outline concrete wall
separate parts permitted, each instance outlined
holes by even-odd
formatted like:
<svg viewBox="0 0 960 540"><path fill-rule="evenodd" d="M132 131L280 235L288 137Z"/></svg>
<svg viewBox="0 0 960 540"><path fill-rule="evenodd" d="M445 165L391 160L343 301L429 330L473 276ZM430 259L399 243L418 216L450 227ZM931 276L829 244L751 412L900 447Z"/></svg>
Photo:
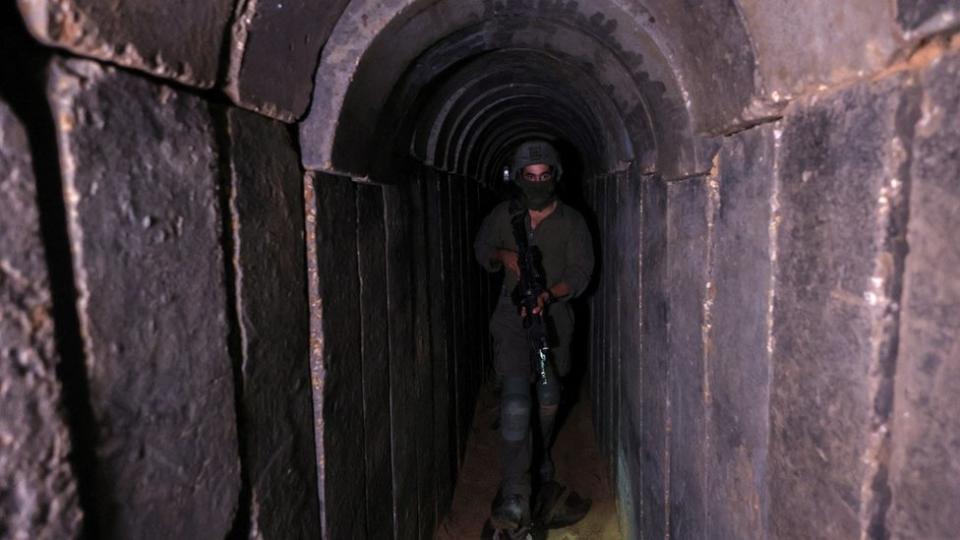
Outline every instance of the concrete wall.
<svg viewBox="0 0 960 540"><path fill-rule="evenodd" d="M325 537L337 538L393 536L400 538L428 538L449 505L471 422L477 390L490 360L490 346L484 335L474 329L484 327L488 308L478 303L483 285L470 248L479 223L479 190L477 184L424 169L409 186L382 186L358 184L347 178L312 173L307 176L308 261L314 319L312 353L317 429Z"/></svg>
<svg viewBox="0 0 960 540"><path fill-rule="evenodd" d="M0 537L179 537L428 536L450 500L479 384L489 368L490 350L482 335L492 283L482 276L468 248L490 197L474 179L406 163L390 185L371 185L299 168L310 138L297 140L288 124L306 115L316 77L351 106L325 116L326 101L314 100L311 119L335 135L363 133L350 114L371 115L371 134L401 116L377 119L378 105L419 104L443 66L516 43L557 53L599 82L588 97L544 78L556 98L587 97L624 116L584 135L623 151L584 190L599 246L598 271L582 336L597 430L617 486L623 530L637 537L952 537L960 527L953 502L960 498L957 322L957 143L958 5L955 0L793 3L774 1L607 1L596 4L481 3L405 2L406 10L364 0L315 2L145 2L110 7L87 0L23 0L0 7L0 69L0 339ZM405 66L429 46L438 64L420 65L401 100L391 93ZM325 53L336 80L315 69L323 46L334 33L351 56ZM413 34L426 43L393 48L385 37ZM549 25L508 27L517 18L550 17ZM470 164L482 156L470 147L449 159ZM357 93L352 75L359 66L372 83ZM344 145L352 160L366 166L366 154ZM477 141L485 156L499 155L491 141ZM489 132L498 145L515 136Z"/></svg>
<svg viewBox="0 0 960 540"><path fill-rule="evenodd" d="M490 346L474 329L484 324L488 306L480 299L488 285L469 248L487 202L477 183L423 168L410 181L386 188L303 171L290 126L228 104L213 94L97 61L59 56L33 42L15 14L3 17L3 47L23 54L4 61L0 99L3 189L3 335L2 434L0 536L18 538L104 537L273 538L428 537L449 504L472 418L474 398L489 362ZM190 61L162 54L140 59L134 51L167 50L170 36L112 32L128 14L102 11L94 4L75 7L86 38L64 43L63 28L43 34L63 46L200 88L213 76L200 41L181 50ZM112 40L142 40L119 57ZM30 25L37 22L36 4L23 4ZM64 23L60 15L44 12L51 23ZM263 22L254 15L248 31Z"/></svg>
<svg viewBox="0 0 960 540"><path fill-rule="evenodd" d="M708 174L671 180L630 174L598 178L587 186L587 198L596 215L603 263L592 310L591 372L597 430L616 480L624 531L636 537L787 538L948 538L960 527L951 503L960 497L955 423L957 350L952 312L958 278L949 228L958 211L955 181L960 140L943 121L956 114L959 50L957 40L940 40L876 78L807 95L790 103L782 119L726 137Z"/></svg>
<svg viewBox="0 0 960 540"><path fill-rule="evenodd" d="M49 464L33 481L26 461L4 475L4 531L16 538L115 537L221 537L248 532L255 537L282 537L317 534L319 526L309 379L301 170L286 126L138 75L85 60L37 57L40 76L3 84L16 113L33 120L25 132L5 122L5 149L27 141L5 181L21 182L34 170L46 202L23 221L48 232L33 252L36 276L53 276L59 289L56 310L40 300L21 305L34 311L34 348L52 371L35 370L33 378L48 390L30 393L29 400L43 400L8 418L14 425L45 430L32 436L26 430L15 438L23 444L48 443L32 450ZM63 436L63 416L73 436L56 443ZM4 194L28 193L11 184ZM15 411L29 405L27 401L4 410ZM30 159L47 163L31 170ZM46 497L41 490L52 488L58 494Z"/></svg>

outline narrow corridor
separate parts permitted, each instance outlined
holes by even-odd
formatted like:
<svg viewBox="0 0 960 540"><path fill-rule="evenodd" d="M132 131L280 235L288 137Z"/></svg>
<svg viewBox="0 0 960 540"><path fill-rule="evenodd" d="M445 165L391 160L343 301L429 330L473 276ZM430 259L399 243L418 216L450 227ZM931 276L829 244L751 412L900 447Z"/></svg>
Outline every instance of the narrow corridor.
<svg viewBox="0 0 960 540"><path fill-rule="evenodd" d="M489 509L497 474L489 392L495 356L486 325L502 292L496 276L484 272L471 249L484 215L517 191L503 176L521 142L542 138L560 149L560 197L584 215L595 245L596 267L575 318L585 388L555 447L561 477L595 500L588 519L553 538L841 540L954 539L960 519L960 166L960 0L130 0L18 0L0 4L0 539L377 539L475 538Z"/></svg>
<svg viewBox="0 0 960 540"><path fill-rule="evenodd" d="M572 407L558 434L553 454L560 481L577 492L592 499L593 503L589 514L581 522L569 527L550 531L548 538L554 540L619 540L624 538L620 532L615 498L601 453L595 441L588 400L582 398ZM439 525L435 538L439 540L459 540L477 537L490 513L490 504L498 487L499 477L490 471L499 471L500 438L494 426L498 411L497 398L489 384L480 391L475 416L449 514Z"/></svg>

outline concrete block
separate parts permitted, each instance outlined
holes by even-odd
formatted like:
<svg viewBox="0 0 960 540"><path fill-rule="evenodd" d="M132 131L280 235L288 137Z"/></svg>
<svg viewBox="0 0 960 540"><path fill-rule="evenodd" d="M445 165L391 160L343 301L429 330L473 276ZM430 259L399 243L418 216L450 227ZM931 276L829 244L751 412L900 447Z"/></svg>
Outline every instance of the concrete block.
<svg viewBox="0 0 960 540"><path fill-rule="evenodd" d="M445 259L448 252L445 232L448 226L442 211L446 199L445 180L439 172L429 169L424 172L425 176L427 200L426 210L430 226L426 234L429 257L428 273L432 291L430 297L431 343L434 403L447 403L448 406L434 406L434 471L437 487L437 496L441 513L445 513L453 494L456 477L458 458L456 447L457 436L456 429L456 389L451 383L451 376L454 366L452 359L449 332L449 297L448 292L450 277L446 272Z"/></svg>
<svg viewBox="0 0 960 540"><path fill-rule="evenodd" d="M413 371L414 375L414 409L419 418L433 419L435 415L434 405L441 392L437 391L433 382L431 332L429 278L424 268L420 271L411 271L414 281L414 333L415 351ZM418 523L418 538L431 537L438 523L437 508L438 504L437 493L438 477L433 469L438 459L434 454L436 436L443 432L431 421L418 420L416 424L417 467L419 508ZM419 172L406 188L412 193L410 210L412 221L409 257L414 261L429 261L427 235L428 228L425 195L426 182L423 172ZM482 379L479 372L480 331L473 334L473 354L466 358L474 372L474 382L479 383ZM475 301L469 307L475 318L471 322L474 328L484 328L479 319L478 285L467 297ZM473 265L468 276L472 284L479 285L477 265ZM475 212L473 207L468 207L465 213L469 223ZM437 402L437 407L449 408L449 401ZM476 184L474 182L472 193L471 202L475 201Z"/></svg>
<svg viewBox="0 0 960 540"><path fill-rule="evenodd" d="M669 370L669 421L668 440L670 460L669 487L669 528L671 537L682 538L703 537L707 533L705 515L704 455L702 442L705 438L704 335L706 293L708 284L708 249L714 218L711 206L711 190L715 191L716 178L703 176L667 184L667 292L669 304L668 332Z"/></svg>
<svg viewBox="0 0 960 540"><path fill-rule="evenodd" d="M209 88L216 82L221 52L234 4L233 0L202 0L178 2L175 6L163 0L140 0L133 2L102 2L95 0L17 0L20 11L31 33L39 40L49 45L66 49L76 54L110 62L196 87Z"/></svg>
<svg viewBox="0 0 960 540"><path fill-rule="evenodd" d="M620 252L621 262L617 270L621 288L621 297L619 305L621 370L619 383L620 403L620 415L617 456L618 471L616 477L618 496L621 502L621 532L627 537L639 536L641 494L644 487L641 458L643 450L640 437L642 431L644 398L637 389L642 387L645 374L642 366L641 309L642 304L641 289L642 225L642 207L643 179L635 172L622 179L620 198L622 206L616 247Z"/></svg>
<svg viewBox="0 0 960 540"><path fill-rule="evenodd" d="M102 536L113 538L223 538L232 528L240 484L232 363L227 347L228 331L223 253L219 242L222 224L217 195L218 163L210 111L201 99L89 61L54 60L47 93L54 113L66 196L82 333L86 352L91 404L97 428L97 509Z"/></svg>
<svg viewBox="0 0 960 540"><path fill-rule="evenodd" d="M668 451L669 395L668 378L670 364L667 343L669 305L666 293L667 275L667 192L666 183L658 177L643 180L642 197L642 263L643 273L641 289L642 335L641 370L648 375L642 378L641 392L645 397L641 428L643 491L641 499L642 521L640 528L648 538L662 538L667 536L668 524L666 511L670 464Z"/></svg>
<svg viewBox="0 0 960 540"><path fill-rule="evenodd" d="M321 444L317 461L323 481L321 500L324 538L367 538L365 487L362 477L365 465L363 387L361 336L360 284L357 269L357 219L356 186L349 178L318 174L307 178L315 191L314 200L307 199L309 217L315 272L307 278L315 281L310 300L319 328L312 345L311 359L314 375L314 400Z"/></svg>
<svg viewBox="0 0 960 540"><path fill-rule="evenodd" d="M393 499L391 449L389 343L389 318L384 315L387 309L387 291L385 234L383 193L378 185L356 185L358 270L360 278L364 415L364 434L365 440L367 525L369 531L390 531L393 527Z"/></svg>
<svg viewBox="0 0 960 540"><path fill-rule="evenodd" d="M912 39L918 39L934 33L943 31L960 25L960 1L956 0L896 0L896 19L907 36Z"/></svg>
<svg viewBox="0 0 960 540"><path fill-rule="evenodd" d="M72 445L63 412L61 384L56 375L60 359L55 345L53 310L44 245L41 238L40 215L36 204L37 192L30 147L25 128L6 104L0 100L0 341L3 345L0 354L0 429L0 534L11 539L80 537L83 518L78 499L76 479L69 460Z"/></svg>
<svg viewBox="0 0 960 540"><path fill-rule="evenodd" d="M955 53L940 60L921 75L924 94L913 146L913 157L910 172L910 220L907 232L909 253L906 259L895 394L892 453L890 463L892 502L886 521L892 538L946 538L955 536L960 527L960 513L956 504L960 499L960 417L956 413L960 408L960 291L960 245L955 237L960 224L960 130L956 120L960 115L960 55Z"/></svg>
<svg viewBox="0 0 960 540"><path fill-rule="evenodd" d="M770 394L770 535L779 538L848 538L866 535L886 504L883 459L893 363L890 344L896 342L896 300L903 254L904 188L917 93L908 76L900 73L877 82L864 83L795 106L785 117L779 161L780 188L772 334L772 372Z"/></svg>
<svg viewBox="0 0 960 540"><path fill-rule="evenodd" d="M758 71L761 84L759 100L770 102L783 102L824 85L829 86L880 69L885 66L899 45L899 33L894 22L893 7L891 3L868 0L857 0L838 2L831 0L811 0L803 2L788 0L740 0L741 11L748 27L751 40L756 50Z"/></svg>
<svg viewBox="0 0 960 540"><path fill-rule="evenodd" d="M420 444L429 445L431 441L418 441L415 436L417 423L428 417L416 407L417 384L414 315L415 311L414 284L412 260L409 255L413 230L410 195L406 187L383 187L386 243L387 313L388 320L390 361L392 448L394 499L394 531L398 538L417 538L420 499L417 462Z"/></svg>
<svg viewBox="0 0 960 540"><path fill-rule="evenodd" d="M233 24L230 63L225 90L234 102L244 107L287 122L292 122L305 113L313 87L313 78L320 50L346 4L347 0L325 0L321 1L289 0L279 1L250 0L244 3Z"/></svg>
<svg viewBox="0 0 960 540"><path fill-rule="evenodd" d="M606 343L611 333L611 326L608 318L607 307L613 299L609 291L612 287L609 271L610 250L603 250L595 256L596 271L599 276L596 293L591 299L591 322L593 333L591 343L589 379L593 406L593 426L599 448L603 452L608 452L607 443L608 427L607 404L605 398L604 386L607 382L605 374L607 363L606 355L608 351ZM612 205L608 195L611 190L607 178L603 177L592 183L595 194L594 206L597 216L596 227L601 238L609 237L608 224L606 218Z"/></svg>
<svg viewBox="0 0 960 540"><path fill-rule="evenodd" d="M747 538L761 536L766 529L766 507L768 503L766 472L769 419L769 362L768 341L771 276L771 240L772 198L775 193L776 131L780 125L774 124L751 129L726 139L718 160L719 195L711 249L710 287L708 293L706 364L707 418L705 445L706 511L711 535L720 538Z"/></svg>
<svg viewBox="0 0 960 540"><path fill-rule="evenodd" d="M320 534L308 349L308 306L306 290L302 180L298 157L285 125L242 110L230 109L226 114L231 169L230 202L238 317L240 328L243 384L240 412L244 429L241 435L246 478L250 486L250 528L261 538L313 537Z"/></svg>

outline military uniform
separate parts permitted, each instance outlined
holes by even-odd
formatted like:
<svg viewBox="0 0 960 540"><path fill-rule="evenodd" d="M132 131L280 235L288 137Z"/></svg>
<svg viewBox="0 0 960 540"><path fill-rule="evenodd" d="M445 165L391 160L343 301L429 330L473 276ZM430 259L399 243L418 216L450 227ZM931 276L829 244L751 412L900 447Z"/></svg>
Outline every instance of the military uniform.
<svg viewBox="0 0 960 540"><path fill-rule="evenodd" d="M559 378L570 371L570 345L574 324L574 313L566 301L582 293L589 283L594 264L592 241L583 216L571 207L558 200L555 210L532 229L529 215L524 207L528 245L540 247L542 265L548 287L562 281L570 287L570 295L548 305L545 311L550 337L552 369L548 370L548 385L536 384L543 449L548 450L552 435L554 419L560 399ZM526 498L530 497L530 470L533 444L530 430L533 373L529 341L517 308L510 296L517 283L517 276L507 271L496 309L490 321L490 329L494 344L496 369L502 380L501 402L502 478L501 490L504 495L515 494ZM485 218L475 242L475 253L478 261L490 272L500 271L503 265L493 260L496 249L517 250L511 223L511 203L505 202L499 205ZM554 469L546 451L538 472L541 481L551 480Z"/></svg>

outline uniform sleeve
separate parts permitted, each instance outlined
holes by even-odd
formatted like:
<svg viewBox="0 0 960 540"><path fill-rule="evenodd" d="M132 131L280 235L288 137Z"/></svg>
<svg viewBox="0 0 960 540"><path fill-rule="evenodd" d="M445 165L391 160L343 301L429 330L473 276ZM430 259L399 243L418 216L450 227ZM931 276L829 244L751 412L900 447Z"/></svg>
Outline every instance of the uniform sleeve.
<svg viewBox="0 0 960 540"><path fill-rule="evenodd" d="M501 247L498 236L497 217L499 208L496 208L486 216L482 223L474 244L474 251L477 261L489 272L497 272L502 268L502 264L497 261L492 261L495 250Z"/></svg>
<svg viewBox="0 0 960 540"><path fill-rule="evenodd" d="M567 262L563 278L571 290L570 297L576 297L583 293L590 281L594 267L594 256L592 239L585 221L581 215L577 214L575 219L571 220L571 224L567 246L566 258Z"/></svg>

